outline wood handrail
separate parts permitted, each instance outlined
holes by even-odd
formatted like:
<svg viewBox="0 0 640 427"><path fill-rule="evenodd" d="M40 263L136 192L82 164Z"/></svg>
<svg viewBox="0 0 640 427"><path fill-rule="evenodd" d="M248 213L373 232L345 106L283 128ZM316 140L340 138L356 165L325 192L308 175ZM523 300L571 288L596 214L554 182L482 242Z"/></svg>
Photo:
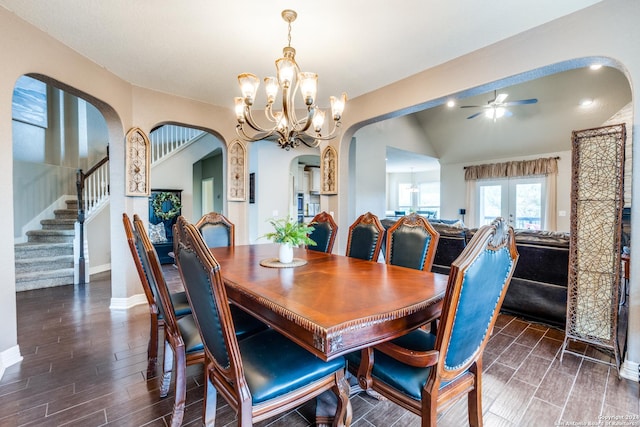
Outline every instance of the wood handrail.
<svg viewBox="0 0 640 427"><path fill-rule="evenodd" d="M85 211L83 196L85 185L85 181L102 166L109 161L109 148L107 145L107 153L105 157L98 162L85 173L80 169L77 170L76 175L76 182L78 213L77 219L79 224L79 242L78 269L79 277L78 284L84 286L85 282L86 261L84 255L84 233Z"/></svg>

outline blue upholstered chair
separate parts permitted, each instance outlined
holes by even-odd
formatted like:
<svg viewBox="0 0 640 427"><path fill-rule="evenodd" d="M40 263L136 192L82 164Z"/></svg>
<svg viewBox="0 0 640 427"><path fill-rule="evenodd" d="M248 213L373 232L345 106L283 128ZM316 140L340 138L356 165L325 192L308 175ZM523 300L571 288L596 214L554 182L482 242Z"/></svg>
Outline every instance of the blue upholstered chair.
<svg viewBox="0 0 640 427"><path fill-rule="evenodd" d="M154 290L156 304L164 322L165 348L164 352L163 375L160 391L160 397L167 397L169 389L175 360L176 373L175 382L175 396L172 417L172 425L179 426L182 422L186 398L186 366L204 362L204 348L199 336L188 302L186 308L182 305L173 304L177 297L170 295L158 256L148 236L143 223L138 216L134 215L132 236L127 229L128 217L123 213L123 219L129 242L133 242L139 265L138 271L142 282ZM186 295L182 293L181 297L186 299Z"/></svg>
<svg viewBox="0 0 640 427"><path fill-rule="evenodd" d="M157 311L164 324L165 344L162 381L160 389L160 397L167 397L175 362L175 399L171 422L172 427L181 425L184 413L186 397L186 366L204 362L204 348L192 315L191 307L184 292L170 293L157 253L147 234L143 223L138 216L134 214L133 230L128 215L123 214L123 220L129 244L143 287L149 287L152 291ZM242 339L260 330L267 329L266 325L234 306L232 312L233 320L238 339ZM157 332L154 339L157 348ZM177 220L185 220L182 216Z"/></svg>
<svg viewBox="0 0 640 427"><path fill-rule="evenodd" d="M177 263L205 349L205 398L203 418L205 425L214 427L215 423L217 393L222 396L237 414L239 426L248 426L288 410L313 398L325 391L332 390L338 398L336 414L337 425L349 424L351 417L351 408L348 397L349 388L344 377L345 361L341 356L326 363L272 329L257 333L241 341L237 340L219 264L208 249L197 229L185 221L177 221L177 227L181 228L173 239L179 239L175 249Z"/></svg>
<svg viewBox="0 0 640 427"><path fill-rule="evenodd" d="M432 266L439 238L439 234L429 223L425 218L414 213L401 217L393 226L387 230L386 241L386 261L388 264L401 266L419 270L430 271Z"/></svg>
<svg viewBox="0 0 640 427"><path fill-rule="evenodd" d="M307 246L307 249L331 254L337 233L338 227L331 215L323 211L319 214L315 215L311 222L314 229L309 236L316 244L316 246Z"/></svg>
<svg viewBox="0 0 640 427"><path fill-rule="evenodd" d="M205 242L209 248L215 247L234 246L235 244L235 226L222 214L215 212L211 212L204 215L195 225L202 235Z"/></svg>
<svg viewBox="0 0 640 427"><path fill-rule="evenodd" d="M368 211L356 219L356 221L350 226L347 243L346 256L371 261L377 261L385 234L385 230L377 216Z"/></svg>
<svg viewBox="0 0 640 427"><path fill-rule="evenodd" d="M150 316L150 337L148 347L148 355L147 380L156 376L156 370L158 350L158 340L160 331L164 326L164 308L161 302L159 292L156 283L150 275L149 260L140 236L136 236L132 222L126 213L123 213L123 222L125 233L135 266L139 277L149 306ZM170 297L176 316L180 317L191 313L191 309L188 303L187 297L183 291L170 294Z"/></svg>
<svg viewBox="0 0 640 427"><path fill-rule="evenodd" d="M489 224L479 229L461 254L452 264L439 327L436 336L422 329L418 329L393 341L379 345L374 349L366 349L359 354L361 361L358 372L358 379L361 387L370 389L422 417L422 426L436 426L437 414L458 400L459 395L468 395L468 418L471 426L482 426L481 381L483 352L492 331L518 259L513 230L501 217Z"/></svg>

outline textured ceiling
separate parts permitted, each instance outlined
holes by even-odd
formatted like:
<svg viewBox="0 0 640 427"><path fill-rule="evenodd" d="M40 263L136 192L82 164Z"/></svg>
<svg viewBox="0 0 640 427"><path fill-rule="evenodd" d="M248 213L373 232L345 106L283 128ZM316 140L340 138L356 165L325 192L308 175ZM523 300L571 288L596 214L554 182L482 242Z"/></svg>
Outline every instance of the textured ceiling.
<svg viewBox="0 0 640 427"><path fill-rule="evenodd" d="M231 107L238 90L236 77L241 72L251 72L261 77L275 74L274 62L287 42L287 25L280 16L282 10L292 8L298 12L298 19L293 23L291 44L297 51L297 59L303 71L313 71L319 74L319 101L344 91L353 98L429 68L594 4L600 0L538 0L534 2L459 0L454 1L410 0L395 2L384 0L321 1L245 0L233 1L211 0L107 0L0 0L0 5L127 81L138 86L219 105Z"/></svg>

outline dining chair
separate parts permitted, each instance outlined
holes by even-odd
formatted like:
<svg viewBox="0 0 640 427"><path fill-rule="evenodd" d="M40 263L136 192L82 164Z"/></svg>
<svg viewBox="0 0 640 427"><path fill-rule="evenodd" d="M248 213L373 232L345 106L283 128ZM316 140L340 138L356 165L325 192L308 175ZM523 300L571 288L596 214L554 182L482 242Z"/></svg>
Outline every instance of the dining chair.
<svg viewBox="0 0 640 427"><path fill-rule="evenodd" d="M386 254L385 259L388 264L401 266L426 271L430 271L432 266L439 238L439 234L429 223L425 218L415 213L403 216L399 220L387 230L386 239Z"/></svg>
<svg viewBox="0 0 640 427"><path fill-rule="evenodd" d="M314 216L310 223L314 229L308 236L316 243L316 246L308 245L307 249L331 254L337 233L338 227L331 215L324 211Z"/></svg>
<svg viewBox="0 0 640 427"><path fill-rule="evenodd" d="M138 271L142 270L143 274L142 282L146 281L150 288L155 289L157 293L156 304L164 321L165 344L162 381L160 388L160 397L167 397L175 364L175 391L174 406L171 419L171 426L180 426L183 418L186 399L186 366L204 362L204 348L196 325L193 318L190 304L187 299L188 311L178 308L174 303L175 297L170 292L157 253L146 232L144 224L138 216L134 214L133 225L133 239L140 264ZM238 308L236 306L232 313L232 318L240 340L260 330L266 329L266 325ZM177 294L186 299L186 294L182 292Z"/></svg>
<svg viewBox="0 0 640 427"><path fill-rule="evenodd" d="M183 418L186 399L186 366L204 362L204 348L202 343L189 306L189 312L179 315L168 288L157 253L148 237L143 223L138 216L134 214L133 223L133 234L132 238L138 257L138 271L142 282L147 284L150 288L155 290L156 305L164 321L165 344L162 381L160 387L160 397L166 397L168 394L175 361L175 392L174 405L171 420L171 426L180 426Z"/></svg>
<svg viewBox="0 0 640 427"><path fill-rule="evenodd" d="M356 220L349 228L348 238L347 243L346 256L371 261L377 261L385 234L385 230L377 216L369 212L359 216Z"/></svg>
<svg viewBox="0 0 640 427"><path fill-rule="evenodd" d="M208 249L200 234L194 226L185 221L178 221L181 230L177 233L176 259L202 340L205 346L205 388L203 421L208 426L215 426L217 395L221 395L237 415L239 426L248 426L289 410L313 398L327 390L333 391L338 399L334 425L349 425L351 418L351 406L348 398L349 387L344 378L345 361L342 356L325 362L272 329L261 331L241 341L237 340L219 264Z"/></svg>
<svg viewBox="0 0 640 427"><path fill-rule="evenodd" d="M160 298L156 283L149 275L151 271L144 266L149 264L146 258L147 255L144 249L141 239L136 238L134 228L130 218L126 213L123 213L123 223L127 240L138 275L149 307L150 317L150 336L148 346L148 351L147 380L156 377L156 370L158 350L158 341L160 330L164 327L165 321L164 311ZM188 302L186 295L182 290L171 294L170 296L176 316L180 317L191 313L191 309Z"/></svg>
<svg viewBox="0 0 640 427"><path fill-rule="evenodd" d="M436 426L437 415L466 394L468 401L468 421L471 426L482 426L482 358L484 349L491 335L519 256L516 247L513 229L500 217L488 225L481 227L457 259L452 263L439 326L436 335L420 328L391 342L361 351L358 375L359 384L364 388L371 389L384 397L421 417L423 426Z"/></svg>
<svg viewBox="0 0 640 427"><path fill-rule="evenodd" d="M235 244L235 226L225 216L220 213L215 212L211 212L206 214L196 222L195 226L201 233L205 242L209 248L228 246L233 247Z"/></svg>

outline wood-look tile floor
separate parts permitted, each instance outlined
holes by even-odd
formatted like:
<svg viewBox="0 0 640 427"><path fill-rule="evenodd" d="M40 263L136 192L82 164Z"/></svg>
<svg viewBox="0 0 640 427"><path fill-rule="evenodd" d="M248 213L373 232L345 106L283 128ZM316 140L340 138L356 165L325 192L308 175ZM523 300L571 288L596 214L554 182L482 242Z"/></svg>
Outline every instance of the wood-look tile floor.
<svg viewBox="0 0 640 427"><path fill-rule="evenodd" d="M168 426L173 402L173 391L164 399L159 399L159 379L145 380L146 354L149 327L148 308L143 304L126 311L109 310L110 288L108 273L92 277L91 283L81 287L68 286L17 293L18 341L24 360L6 370L0 382L0 426ZM483 395L484 426L505 426L608 425L602 417L617 416L627 423L618 425L640 425L639 391L637 383L619 378L614 368L565 353L562 365L558 359L564 332L501 314L484 356ZM419 418L386 401L378 401L363 393L352 397L354 427L376 426L385 427L420 426ZM188 372L187 406L184 425L200 426L203 392L201 366L190 366ZM309 403L276 419L261 423L262 427L313 425L315 404ZM466 426L466 400L462 400L440 416L438 426ZM235 425L235 416L221 398L219 402L217 426ZM600 353L583 347L583 351L595 356Z"/></svg>

